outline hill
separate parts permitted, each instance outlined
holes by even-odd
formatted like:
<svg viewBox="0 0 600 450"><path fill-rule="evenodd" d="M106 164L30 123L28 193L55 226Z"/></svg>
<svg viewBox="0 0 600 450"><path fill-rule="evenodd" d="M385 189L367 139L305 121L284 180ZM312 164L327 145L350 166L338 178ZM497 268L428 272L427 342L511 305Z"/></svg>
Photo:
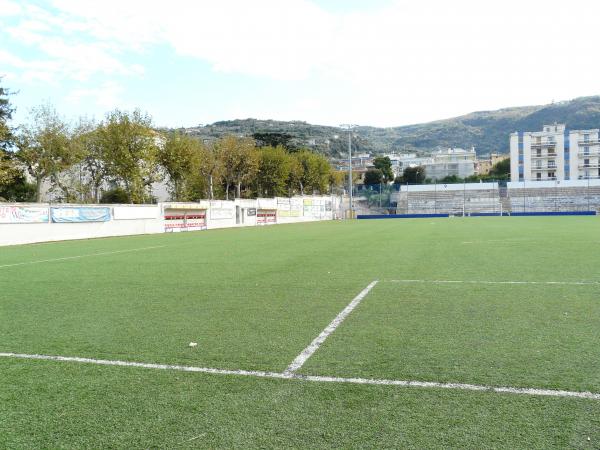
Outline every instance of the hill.
<svg viewBox="0 0 600 450"><path fill-rule="evenodd" d="M509 134L515 131L539 131L544 124L557 122L564 123L571 129L600 128L600 96L593 96L545 105L506 108L493 111L482 111L448 119L413 125L384 128L360 126L356 129L355 151L378 153L397 151L415 151L427 153L439 147L467 147L475 146L478 154L487 154L494 151L508 152ZM332 157L340 157L346 154L347 143L344 132L336 127L316 125L300 121L283 121L247 119L241 120L222 121L207 125L184 129L189 133L198 137L211 140L229 134L250 136L254 133L285 133L290 135L295 145L309 147Z"/></svg>

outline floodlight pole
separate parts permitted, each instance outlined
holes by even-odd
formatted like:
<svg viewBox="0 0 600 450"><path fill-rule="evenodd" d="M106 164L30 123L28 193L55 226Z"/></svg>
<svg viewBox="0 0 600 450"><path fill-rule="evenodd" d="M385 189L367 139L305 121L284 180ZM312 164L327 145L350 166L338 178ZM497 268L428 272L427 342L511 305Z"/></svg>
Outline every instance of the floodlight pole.
<svg viewBox="0 0 600 450"><path fill-rule="evenodd" d="M352 129L358 125L348 124L341 124L340 127L348 130L348 158L349 166L348 170L349 182L349 203L350 215L352 219L354 215L353 212L353 193L352 170Z"/></svg>

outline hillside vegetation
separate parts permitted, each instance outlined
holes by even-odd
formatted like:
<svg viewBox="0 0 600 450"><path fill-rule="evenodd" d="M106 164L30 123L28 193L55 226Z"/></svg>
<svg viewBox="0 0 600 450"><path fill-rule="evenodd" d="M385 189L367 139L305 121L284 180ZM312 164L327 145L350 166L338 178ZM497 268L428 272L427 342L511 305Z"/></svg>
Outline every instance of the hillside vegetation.
<svg viewBox="0 0 600 450"><path fill-rule="evenodd" d="M509 133L516 131L538 131L544 124L557 122L566 124L571 129L600 128L600 96L593 96L545 105L506 108L493 111L481 111L453 118L420 124L385 128L361 126L356 129L355 150L376 153L395 151L419 151L427 153L439 147L467 147L475 146L478 154L487 154L494 151L507 152L509 144ZM215 139L227 134L250 136L255 133L285 133L291 135L293 143L298 146L312 148L331 157L345 156L347 145L344 131L336 127L316 125L300 121L283 121L246 119L242 120L221 121L210 125L194 127L185 130L191 134L206 139Z"/></svg>

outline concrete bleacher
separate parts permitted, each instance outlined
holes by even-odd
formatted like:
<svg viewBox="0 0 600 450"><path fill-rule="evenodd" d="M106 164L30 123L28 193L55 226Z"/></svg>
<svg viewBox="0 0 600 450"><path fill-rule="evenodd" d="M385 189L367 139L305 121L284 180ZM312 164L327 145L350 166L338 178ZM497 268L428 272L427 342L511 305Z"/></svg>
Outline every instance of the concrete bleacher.
<svg viewBox="0 0 600 450"><path fill-rule="evenodd" d="M398 198L397 209L398 213L413 214L421 214L444 213L454 215L458 215L476 213L499 213L501 209L501 203L497 190L487 190L452 190L401 192Z"/></svg>
<svg viewBox="0 0 600 450"><path fill-rule="evenodd" d="M600 212L600 180L572 180L574 181L509 183L505 186L494 183L472 183L453 185L435 185L401 186L400 191L392 195L397 214L425 214L444 213L455 215L484 213L537 212L573 212L590 210Z"/></svg>
<svg viewBox="0 0 600 450"><path fill-rule="evenodd" d="M550 211L584 211L591 210L600 211L600 186L594 186L586 187L582 186L564 187L555 186L557 187L533 188L529 187L521 188L509 188L508 193L511 207L511 211L517 212L528 211L537 211L541 212Z"/></svg>

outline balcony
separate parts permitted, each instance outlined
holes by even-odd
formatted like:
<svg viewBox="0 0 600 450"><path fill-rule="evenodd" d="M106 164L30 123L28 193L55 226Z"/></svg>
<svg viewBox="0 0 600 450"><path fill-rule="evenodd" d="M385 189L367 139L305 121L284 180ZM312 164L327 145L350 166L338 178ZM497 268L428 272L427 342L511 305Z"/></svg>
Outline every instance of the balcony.
<svg viewBox="0 0 600 450"><path fill-rule="evenodd" d="M558 166L548 166L544 167L532 167L531 170L536 172L547 171L556 171L558 168Z"/></svg>
<svg viewBox="0 0 600 450"><path fill-rule="evenodd" d="M554 147L556 146L556 142L532 142L531 145L532 148L543 148Z"/></svg>
<svg viewBox="0 0 600 450"><path fill-rule="evenodd" d="M550 153L539 155L533 155L532 154L531 159L540 159L551 158L555 158L558 156L557 153L553 152L555 153Z"/></svg>
<svg viewBox="0 0 600 450"><path fill-rule="evenodd" d="M583 156L596 157L600 156L600 150L596 150L590 151L586 153L582 150L581 150L578 152L578 156Z"/></svg>
<svg viewBox="0 0 600 450"><path fill-rule="evenodd" d="M586 169L590 168L591 169L595 169L600 168L600 163L593 163L589 164L579 164L579 168L582 169Z"/></svg>
<svg viewBox="0 0 600 450"><path fill-rule="evenodd" d="M600 140L596 139L591 139L587 141L583 140L578 140L577 142L579 146L596 146L600 145Z"/></svg>

